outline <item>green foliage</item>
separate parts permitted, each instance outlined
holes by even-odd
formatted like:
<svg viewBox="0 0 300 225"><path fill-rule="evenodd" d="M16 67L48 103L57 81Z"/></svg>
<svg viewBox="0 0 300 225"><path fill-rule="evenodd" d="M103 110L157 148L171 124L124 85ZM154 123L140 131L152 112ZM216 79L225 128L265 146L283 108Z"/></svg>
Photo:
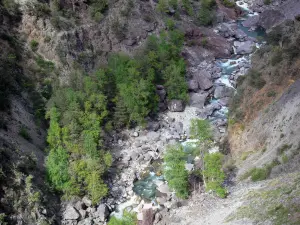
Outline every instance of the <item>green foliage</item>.
<svg viewBox="0 0 300 225"><path fill-rule="evenodd" d="M273 0L264 0L264 4L266 5L270 5L272 1Z"/></svg>
<svg viewBox="0 0 300 225"><path fill-rule="evenodd" d="M36 62L37 64L40 68L49 72L54 70L55 66L55 64L53 62L45 60L40 56L39 55L36 59Z"/></svg>
<svg viewBox="0 0 300 225"><path fill-rule="evenodd" d="M269 175L268 171L264 168L254 168L251 172L251 180L254 181L258 181L265 180L268 176Z"/></svg>
<svg viewBox="0 0 300 225"><path fill-rule="evenodd" d="M267 94L267 97L275 97L276 96L276 92L273 90L271 92L270 90Z"/></svg>
<svg viewBox="0 0 300 225"><path fill-rule="evenodd" d="M57 91L49 103L49 109L46 117L50 119L50 125L47 140L49 144L50 152L46 160L46 164L48 176L50 182L56 190L63 192L67 199L75 195L87 194L95 205L98 201L107 194L107 188L102 179L102 175L111 164L112 159L110 155L102 150L101 139L101 126L108 113L106 109L107 103L106 98L101 92L100 88L103 84L97 75L83 78L83 84L77 86L78 90L70 88L63 88Z"/></svg>
<svg viewBox="0 0 300 225"><path fill-rule="evenodd" d="M158 4L157 5L157 10L161 12L162 13L167 13L169 9L168 8L168 0L159 0Z"/></svg>
<svg viewBox="0 0 300 225"><path fill-rule="evenodd" d="M19 135L23 137L25 139L29 141L31 140L30 134L28 133L27 129L23 126L22 125L19 131Z"/></svg>
<svg viewBox="0 0 300 225"><path fill-rule="evenodd" d="M271 58L271 65L274 66L281 62L283 59L283 53L281 49L280 48L276 48L273 50L273 54Z"/></svg>
<svg viewBox="0 0 300 225"><path fill-rule="evenodd" d="M263 88L266 83L266 81L261 77L261 73L260 73L257 71L253 69L252 69L248 72L247 76L249 83L252 87L259 89Z"/></svg>
<svg viewBox="0 0 300 225"><path fill-rule="evenodd" d="M169 66L163 71L163 77L166 82L165 81L165 85L168 95L168 99L179 99L184 100L186 103L188 99L187 88L188 90L187 85L185 81L185 63L183 59L180 60L175 62L171 61Z"/></svg>
<svg viewBox="0 0 300 225"><path fill-rule="evenodd" d="M223 156L221 153L217 152L218 153L206 154L204 157L204 167L203 174L205 179L206 185L206 189L207 191L211 190L215 192L219 197L224 198L226 197L226 189L222 186L225 179L225 174L222 169L222 164Z"/></svg>
<svg viewBox="0 0 300 225"><path fill-rule="evenodd" d="M114 217L111 217L108 223L108 225L136 225L138 221L137 220L136 215L135 213L131 213L126 211L124 211L123 216L121 219L119 219L113 216Z"/></svg>
<svg viewBox="0 0 300 225"><path fill-rule="evenodd" d="M106 0L90 0L90 12L91 16L96 22L100 22L102 20L103 16L103 12L107 9L108 3L108 1Z"/></svg>
<svg viewBox="0 0 300 225"><path fill-rule="evenodd" d="M186 169L185 168L185 162L186 154L185 154L182 146L180 145L176 145L174 146L170 146L168 147L165 155L164 156L165 165L164 174L165 178L168 182L168 186L173 189L175 190L177 196L181 198L187 198L189 193L188 192L188 173Z"/></svg>
<svg viewBox="0 0 300 225"><path fill-rule="evenodd" d="M40 192L36 191L36 192L33 190L32 183L33 176L31 175L30 175L26 177L25 182L25 191L27 195L28 204L31 206L34 206L35 204L40 202L41 200L40 201L41 195L40 197Z"/></svg>
<svg viewBox="0 0 300 225"><path fill-rule="evenodd" d="M251 180L255 182L258 181L264 180L268 178L271 172L272 168L279 164L280 163L276 160L272 161L274 162L268 164L261 168L253 168L242 175L240 178L242 180L246 179L251 176Z"/></svg>
<svg viewBox="0 0 300 225"><path fill-rule="evenodd" d="M194 12L193 13L193 8L191 3L190 0L182 0L182 5L185 11L186 11L189 16L193 16Z"/></svg>
<svg viewBox="0 0 300 225"><path fill-rule="evenodd" d="M51 10L48 4L47 3L43 3L39 2L28 1L27 3L26 1L26 8L29 14L38 17L42 17L49 16L51 14Z"/></svg>
<svg viewBox="0 0 300 225"><path fill-rule="evenodd" d="M117 17L113 19L111 26L112 31L115 35L117 38L118 39L122 39L125 35L125 33L126 29L125 24L122 24L119 18L117 18Z"/></svg>
<svg viewBox="0 0 300 225"><path fill-rule="evenodd" d="M32 51L35 51L33 52L37 51L39 44L36 40L32 40L30 43L30 48L31 46Z"/></svg>
<svg viewBox="0 0 300 225"><path fill-rule="evenodd" d="M227 7L231 8L235 7L235 2L230 0L223 0L222 3Z"/></svg>
<svg viewBox="0 0 300 225"><path fill-rule="evenodd" d="M14 1L10 0L2 0L2 4L7 11L11 14L17 14L19 11L19 4Z"/></svg>
<svg viewBox="0 0 300 225"><path fill-rule="evenodd" d="M212 25L212 24L214 20L215 16L213 11L207 7L201 7L201 9L199 11L198 19L200 24L204 26L207 26Z"/></svg>
<svg viewBox="0 0 300 225"><path fill-rule="evenodd" d="M209 121L208 120L192 119L191 121L190 134L193 139L197 139L201 142L211 142L212 140L212 133Z"/></svg>
<svg viewBox="0 0 300 225"><path fill-rule="evenodd" d="M6 216L5 213L0 213L0 224L2 225L6 225L7 223L5 221Z"/></svg>

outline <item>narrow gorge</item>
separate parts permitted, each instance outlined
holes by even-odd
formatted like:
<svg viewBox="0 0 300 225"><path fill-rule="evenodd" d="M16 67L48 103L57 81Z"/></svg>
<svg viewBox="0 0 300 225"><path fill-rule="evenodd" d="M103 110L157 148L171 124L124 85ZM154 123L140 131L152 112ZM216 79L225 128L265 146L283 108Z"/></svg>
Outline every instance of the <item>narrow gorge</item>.
<svg viewBox="0 0 300 225"><path fill-rule="evenodd" d="M300 2L296 0L87 0L0 0L0 163L0 224L125 225L152 225L289 224L300 224L299 125Z"/></svg>

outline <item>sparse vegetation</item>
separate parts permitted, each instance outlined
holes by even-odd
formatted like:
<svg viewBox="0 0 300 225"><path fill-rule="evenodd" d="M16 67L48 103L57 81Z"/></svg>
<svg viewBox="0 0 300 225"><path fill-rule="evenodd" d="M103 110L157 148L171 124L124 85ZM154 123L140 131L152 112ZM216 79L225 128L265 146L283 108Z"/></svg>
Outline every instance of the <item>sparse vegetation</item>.
<svg viewBox="0 0 300 225"><path fill-rule="evenodd" d="M19 135L23 137L25 139L29 141L31 140L31 138L27 130L24 126L21 126L21 127L19 131Z"/></svg>
<svg viewBox="0 0 300 225"><path fill-rule="evenodd" d="M227 7L231 8L235 7L235 2L230 0L223 0L222 3Z"/></svg>
<svg viewBox="0 0 300 225"><path fill-rule="evenodd" d="M136 214L134 213L127 212L126 209L123 214L123 217L120 219L117 218L113 216L110 220L109 219L108 225L136 225L137 223L137 221Z"/></svg>
<svg viewBox="0 0 300 225"><path fill-rule="evenodd" d="M260 73L257 71L253 69L252 69L248 72L247 76L249 83L252 87L259 89L263 88L266 83L266 82L262 77L261 73Z"/></svg>
<svg viewBox="0 0 300 225"><path fill-rule="evenodd" d="M33 52L37 51L39 44L36 40L32 40L30 43L30 48L31 46L32 51L35 51Z"/></svg>
<svg viewBox="0 0 300 225"><path fill-rule="evenodd" d="M244 173L240 178L241 180L248 179L246 178L251 177L251 180L255 182L258 181L264 180L268 178L271 172L272 168L279 164L278 160L274 160L274 161L268 164L261 168L253 168L250 170Z"/></svg>

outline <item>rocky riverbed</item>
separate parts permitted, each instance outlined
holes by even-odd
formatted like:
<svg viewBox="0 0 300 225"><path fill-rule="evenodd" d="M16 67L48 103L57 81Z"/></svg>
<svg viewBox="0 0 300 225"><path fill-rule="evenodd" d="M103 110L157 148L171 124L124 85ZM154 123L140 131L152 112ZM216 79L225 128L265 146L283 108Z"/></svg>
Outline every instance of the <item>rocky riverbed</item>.
<svg viewBox="0 0 300 225"><path fill-rule="evenodd" d="M186 59L188 63L187 75L190 98L190 102L187 107L180 101L176 100L166 103L166 92L163 86L157 86L157 92L160 98L160 110L165 112L160 113L156 121L149 121L145 129L136 128L111 135L110 140L114 159L114 163L108 174L109 179L107 180L110 191L109 196L96 208L92 207L90 202L87 198L68 204L64 213L64 224L104 224L110 213L121 218L123 209L137 212L139 221L144 221L146 215L153 217L154 223L158 223L162 216L159 211L165 209L171 209L181 204L173 191L169 189L165 181L161 177L162 173L153 166L156 162L162 159L165 148L168 144L174 144L189 138L189 132L190 120L194 118L209 119L212 125L215 140L219 143L226 134L228 106L230 99L235 94L236 81L239 76L244 76L251 65L250 55L259 45L257 37L263 35L262 31L257 29L258 24L257 13L252 12L246 2L238 0L237 5L244 10L243 18L222 23L214 27L213 32L225 38L231 47L231 56L226 58L207 58L199 62L199 57L188 53ZM149 196L139 196L135 193L141 193L140 187L133 185L148 185ZM185 47L184 52L190 52L190 47ZM192 171L193 164L186 167Z"/></svg>

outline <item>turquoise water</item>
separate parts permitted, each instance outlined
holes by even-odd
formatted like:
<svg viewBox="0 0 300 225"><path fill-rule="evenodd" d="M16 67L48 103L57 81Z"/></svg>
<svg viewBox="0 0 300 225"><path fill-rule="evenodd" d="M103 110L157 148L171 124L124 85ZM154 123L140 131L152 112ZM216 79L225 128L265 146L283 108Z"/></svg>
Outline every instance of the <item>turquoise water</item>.
<svg viewBox="0 0 300 225"><path fill-rule="evenodd" d="M259 38L258 37L260 38L258 39L262 41L266 34L265 30L262 28L257 28L257 29L253 31L249 31L249 28L243 26L242 23L244 20L245 19L249 18L251 16L245 16L244 18L237 21L238 28L245 32L248 36L255 38Z"/></svg>
<svg viewBox="0 0 300 225"><path fill-rule="evenodd" d="M145 199L149 200L153 200L156 196L156 190L157 184L156 186L156 181L160 180L163 181L163 176L157 176L155 173L151 172L150 172L149 176L134 183L133 191L138 195Z"/></svg>

